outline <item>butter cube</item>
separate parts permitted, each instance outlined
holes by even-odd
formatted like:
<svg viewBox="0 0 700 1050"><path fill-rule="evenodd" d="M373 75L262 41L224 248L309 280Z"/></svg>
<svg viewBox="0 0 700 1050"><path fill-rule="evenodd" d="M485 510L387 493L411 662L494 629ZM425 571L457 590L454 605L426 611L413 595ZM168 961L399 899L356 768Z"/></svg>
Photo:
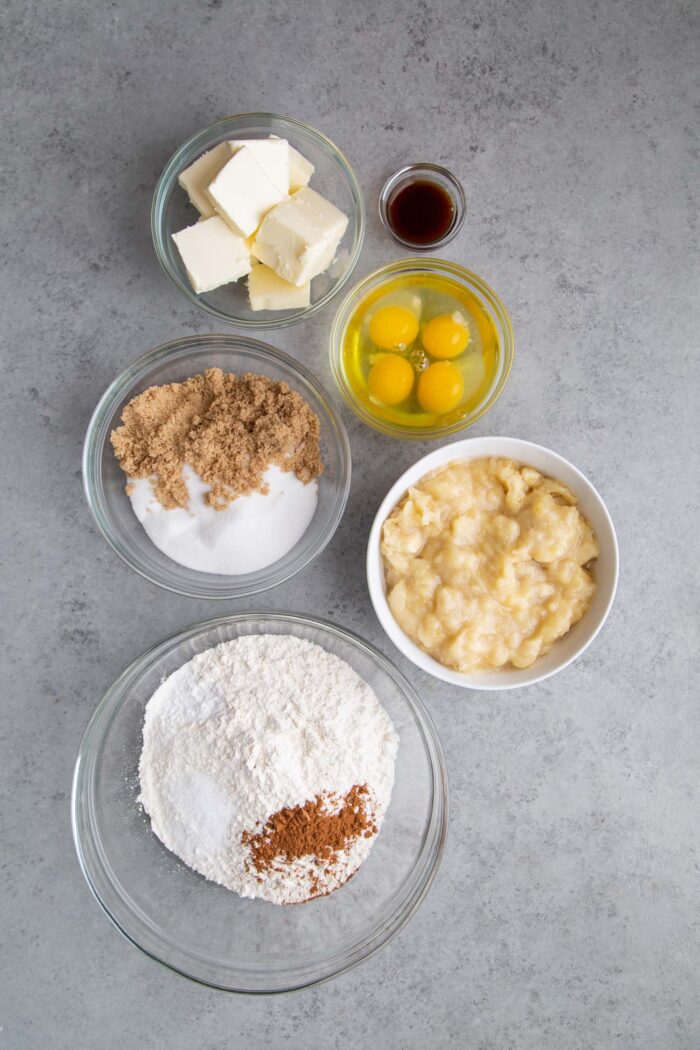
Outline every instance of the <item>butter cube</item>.
<svg viewBox="0 0 700 1050"><path fill-rule="evenodd" d="M207 194L215 209L241 237L248 237L254 233L269 210L284 200L286 194L278 188L259 164L247 145L239 149L220 171L208 187Z"/></svg>
<svg viewBox="0 0 700 1050"><path fill-rule="evenodd" d="M310 281L296 287L281 278L272 270L261 262L252 266L248 278L248 289L250 305L253 311L268 310L281 310L307 307L310 302Z"/></svg>
<svg viewBox="0 0 700 1050"><path fill-rule="evenodd" d="M284 280L300 287L327 268L333 259L349 220L340 210L309 187L304 187L268 212L261 224L252 247L252 254L272 269Z"/></svg>
<svg viewBox="0 0 700 1050"><path fill-rule="evenodd" d="M273 138L266 139L254 139L232 140L228 144L233 155L243 147L247 147L257 162L277 188L286 196L289 192L290 180L290 152L289 145L285 139Z"/></svg>
<svg viewBox="0 0 700 1050"><path fill-rule="evenodd" d="M293 147L288 142L289 174L289 187L288 191L290 194L307 185L315 170L314 165ZM279 141L287 141L272 135L269 139Z"/></svg>
<svg viewBox="0 0 700 1050"><path fill-rule="evenodd" d="M191 285L196 293L208 292L224 284L237 280L249 272L251 267L249 247L244 240L235 234L219 216L214 216L184 229L172 235L186 269Z"/></svg>
<svg viewBox="0 0 700 1050"><path fill-rule="evenodd" d="M215 215L215 209L206 194L206 189L218 173L231 157L230 146L228 142L223 142L201 156L178 176L178 183L186 192L191 202L205 219Z"/></svg>
<svg viewBox="0 0 700 1050"><path fill-rule="evenodd" d="M299 189L308 185L309 181L315 170L315 166L293 147L289 144L289 166L290 170L289 187L289 193L293 193Z"/></svg>

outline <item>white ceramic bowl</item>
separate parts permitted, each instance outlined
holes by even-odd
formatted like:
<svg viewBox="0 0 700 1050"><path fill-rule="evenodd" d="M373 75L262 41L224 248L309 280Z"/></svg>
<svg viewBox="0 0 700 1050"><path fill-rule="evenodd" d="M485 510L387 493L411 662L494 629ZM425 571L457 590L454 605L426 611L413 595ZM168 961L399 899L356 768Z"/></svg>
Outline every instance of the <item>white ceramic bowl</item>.
<svg viewBox="0 0 700 1050"><path fill-rule="evenodd" d="M458 687L477 690L501 690L517 688L544 680L569 665L591 644L605 622L613 602L618 580L618 546L613 523L602 499L590 481L566 459L545 447L523 440L504 437L482 437L462 440L444 446L421 459L402 475L390 489L379 508L370 533L367 557L367 576L371 601L384 630L400 651L417 666L435 677ZM428 473L457 460L469 460L493 456L509 458L531 466L569 486L578 498L582 512L592 525L599 542L600 555L591 568L597 585L591 606L579 622L542 657L528 668L466 674L445 667L422 650L404 633L395 620L387 602L380 544L383 523L408 489Z"/></svg>

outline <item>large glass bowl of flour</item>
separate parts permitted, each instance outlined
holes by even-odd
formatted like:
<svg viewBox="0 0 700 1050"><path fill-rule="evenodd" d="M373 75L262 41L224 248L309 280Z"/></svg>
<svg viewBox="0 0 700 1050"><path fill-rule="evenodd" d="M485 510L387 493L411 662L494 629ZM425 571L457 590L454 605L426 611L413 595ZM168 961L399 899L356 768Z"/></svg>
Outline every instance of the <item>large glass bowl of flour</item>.
<svg viewBox="0 0 700 1050"><path fill-rule="evenodd" d="M114 684L97 707L83 738L75 768L72 803L73 834L82 870L95 897L119 930L144 952L179 973L213 987L244 993L277 993L317 983L358 964L388 942L412 916L431 885L443 851L447 829L447 780L443 754L432 723L415 691L389 661L364 640L325 621L289 614L233 615L193 626L142 655ZM290 634L317 644L347 662L370 686L391 719L399 738L394 787L385 820L369 855L354 877L332 894L301 904L284 906L242 897L197 874L161 844L139 802L138 767L145 705L163 680L194 656L222 642L253 634Z"/></svg>
<svg viewBox="0 0 700 1050"><path fill-rule="evenodd" d="M343 515L350 487L351 457L347 433L335 404L313 374L295 359L268 344L244 336L211 334L188 336L150 350L113 381L100 400L89 423L83 454L83 480L87 502L101 531L114 551L133 569L148 580L178 594L207 599L231 599L256 594L284 582L307 565L329 543ZM274 562L256 570L235 575L201 571L174 561L153 543L135 513L126 491L127 479L115 455L110 440L111 431L120 424L123 408L135 397L150 387L179 382L200 374L211 367L240 375L249 372L284 381L306 401L320 421L320 451L324 469L318 480L318 501L309 525L294 546Z"/></svg>

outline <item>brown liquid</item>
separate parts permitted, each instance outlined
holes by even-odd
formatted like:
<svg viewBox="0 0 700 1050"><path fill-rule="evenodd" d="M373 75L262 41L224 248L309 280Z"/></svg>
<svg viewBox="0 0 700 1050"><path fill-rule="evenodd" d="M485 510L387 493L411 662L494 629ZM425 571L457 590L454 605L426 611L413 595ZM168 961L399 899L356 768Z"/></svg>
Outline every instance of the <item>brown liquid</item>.
<svg viewBox="0 0 700 1050"><path fill-rule="evenodd" d="M455 215L455 207L450 194L437 183L425 179L414 181L400 187L390 197L387 208L387 217L392 230L402 239L415 245L428 245L440 240L449 230L453 223Z"/></svg>

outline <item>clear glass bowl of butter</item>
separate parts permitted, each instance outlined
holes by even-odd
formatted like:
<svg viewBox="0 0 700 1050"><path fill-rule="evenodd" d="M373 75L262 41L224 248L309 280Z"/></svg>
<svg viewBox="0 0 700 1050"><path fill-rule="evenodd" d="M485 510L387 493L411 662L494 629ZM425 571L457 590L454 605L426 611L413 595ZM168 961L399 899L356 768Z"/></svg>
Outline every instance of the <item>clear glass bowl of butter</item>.
<svg viewBox="0 0 700 1050"><path fill-rule="evenodd" d="M316 314L342 289L350 277L359 258L364 237L365 213L361 189L351 166L341 151L323 134L301 121L268 113L248 113L225 118L194 135L183 144L167 163L154 192L151 215L152 236L158 258L166 273L182 293L202 310L224 323L247 328L271 328L288 326ZM180 176L205 154L223 144L254 140L268 141L275 138L287 140L302 169L297 175L300 186L312 167L309 188L327 200L347 217L348 223L336 252L327 269L311 279L307 304L282 308L253 310L250 303L247 277L198 293L194 290L173 235L196 224L205 217L189 200L188 193L179 183ZM264 289L263 302L284 303L284 297L277 300L273 290ZM202 198L206 208L206 177L202 185Z"/></svg>

